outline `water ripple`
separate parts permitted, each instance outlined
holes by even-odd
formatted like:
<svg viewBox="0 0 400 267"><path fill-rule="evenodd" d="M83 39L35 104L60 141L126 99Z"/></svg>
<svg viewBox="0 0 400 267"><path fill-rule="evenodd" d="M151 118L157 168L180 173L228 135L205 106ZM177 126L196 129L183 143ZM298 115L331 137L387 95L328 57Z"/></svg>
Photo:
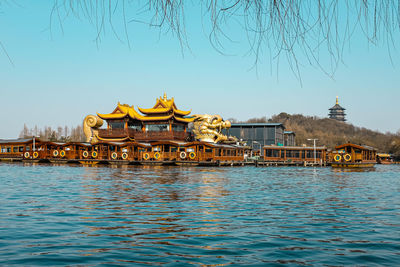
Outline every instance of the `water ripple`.
<svg viewBox="0 0 400 267"><path fill-rule="evenodd" d="M119 168L101 167L63 166L0 163L0 265L102 266L115 265L166 265L223 266L227 265L326 266L361 265L396 265L400 260L400 166L378 166L373 171L359 172L340 172L327 168L261 168L247 167L233 168L137 167L125 167Z"/></svg>

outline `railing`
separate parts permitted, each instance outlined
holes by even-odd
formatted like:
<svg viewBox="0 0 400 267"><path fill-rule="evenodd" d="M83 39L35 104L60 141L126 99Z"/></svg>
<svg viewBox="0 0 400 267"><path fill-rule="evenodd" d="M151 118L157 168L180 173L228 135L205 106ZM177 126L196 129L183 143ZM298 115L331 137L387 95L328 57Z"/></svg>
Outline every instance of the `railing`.
<svg viewBox="0 0 400 267"><path fill-rule="evenodd" d="M187 133L183 132L179 132L159 131L150 131L148 132L136 132L135 135L135 139L139 141L159 140L185 140L185 139L188 135Z"/></svg>
<svg viewBox="0 0 400 267"><path fill-rule="evenodd" d="M128 129L99 129L99 133L98 131L100 137L109 138L116 138L125 137L129 136L130 133ZM131 137L133 137L132 135ZM132 134L133 136L133 133Z"/></svg>
<svg viewBox="0 0 400 267"><path fill-rule="evenodd" d="M137 131L133 129L99 129L99 136L105 138L120 138L129 137L134 139L138 141L163 140L185 140L189 138L190 134L185 132L163 131L153 131L145 132Z"/></svg>

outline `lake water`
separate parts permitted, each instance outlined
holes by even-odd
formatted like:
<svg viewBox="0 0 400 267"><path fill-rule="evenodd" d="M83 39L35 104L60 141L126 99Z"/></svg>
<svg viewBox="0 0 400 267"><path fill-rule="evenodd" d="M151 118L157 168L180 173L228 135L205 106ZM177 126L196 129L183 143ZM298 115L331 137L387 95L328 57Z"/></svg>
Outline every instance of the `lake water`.
<svg viewBox="0 0 400 267"><path fill-rule="evenodd" d="M400 265L400 165L378 166L373 170L362 172L342 172L328 168L269 167L265 168L245 167L210 168L190 167L99 167L9 164L0 162L0 265L101 266L144 266L149 265L180 266L268 265L285 266Z"/></svg>

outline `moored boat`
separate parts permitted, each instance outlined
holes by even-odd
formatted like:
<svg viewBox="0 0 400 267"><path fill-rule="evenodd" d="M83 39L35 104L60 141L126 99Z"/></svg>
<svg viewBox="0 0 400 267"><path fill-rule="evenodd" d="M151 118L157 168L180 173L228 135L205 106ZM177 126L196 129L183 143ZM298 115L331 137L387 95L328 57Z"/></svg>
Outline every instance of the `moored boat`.
<svg viewBox="0 0 400 267"><path fill-rule="evenodd" d="M391 164L393 163L393 159L392 155L385 153L377 153L377 155L376 159L378 164Z"/></svg>
<svg viewBox="0 0 400 267"><path fill-rule="evenodd" d="M349 143L341 145L335 147L336 150L332 152L330 156L331 166L335 168L364 168L373 167L376 163L376 149L368 146L363 145L359 145Z"/></svg>

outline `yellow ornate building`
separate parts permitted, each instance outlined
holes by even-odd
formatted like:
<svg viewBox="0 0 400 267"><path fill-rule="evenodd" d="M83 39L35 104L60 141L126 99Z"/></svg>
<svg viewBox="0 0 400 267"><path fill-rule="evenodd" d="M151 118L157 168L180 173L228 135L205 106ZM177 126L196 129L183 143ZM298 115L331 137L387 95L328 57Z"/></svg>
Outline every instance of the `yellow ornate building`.
<svg viewBox="0 0 400 267"><path fill-rule="evenodd" d="M230 127L230 121L223 121L221 117L217 115L190 115L191 111L185 111L178 109L173 98L169 99L165 95L157 99L155 105L151 108L142 108L138 107L139 112L135 110L134 106L118 103L113 112L107 114L97 113L97 116L93 115L88 115L84 120L83 126L87 141L93 143L101 141L140 141L145 142L166 141L192 141L197 140L206 142L217 143L227 141L230 139L221 133L221 129ZM188 132L188 124L194 122L193 134ZM101 128L105 120L108 127Z"/></svg>
<svg viewBox="0 0 400 267"><path fill-rule="evenodd" d="M173 140L189 141L190 136L187 132L187 127L189 123L194 121L194 117L189 115L192 111L184 111L177 108L173 98L167 99L166 93L164 96L157 99L155 105L151 108L146 109L138 107L138 109L142 114L136 111L133 106L118 103L113 112L106 114L97 113L97 116L90 115L85 118L84 123L84 130L87 138L87 142L108 141L125 141L134 140L136 141ZM104 119L107 123L107 129L99 129L103 124Z"/></svg>

